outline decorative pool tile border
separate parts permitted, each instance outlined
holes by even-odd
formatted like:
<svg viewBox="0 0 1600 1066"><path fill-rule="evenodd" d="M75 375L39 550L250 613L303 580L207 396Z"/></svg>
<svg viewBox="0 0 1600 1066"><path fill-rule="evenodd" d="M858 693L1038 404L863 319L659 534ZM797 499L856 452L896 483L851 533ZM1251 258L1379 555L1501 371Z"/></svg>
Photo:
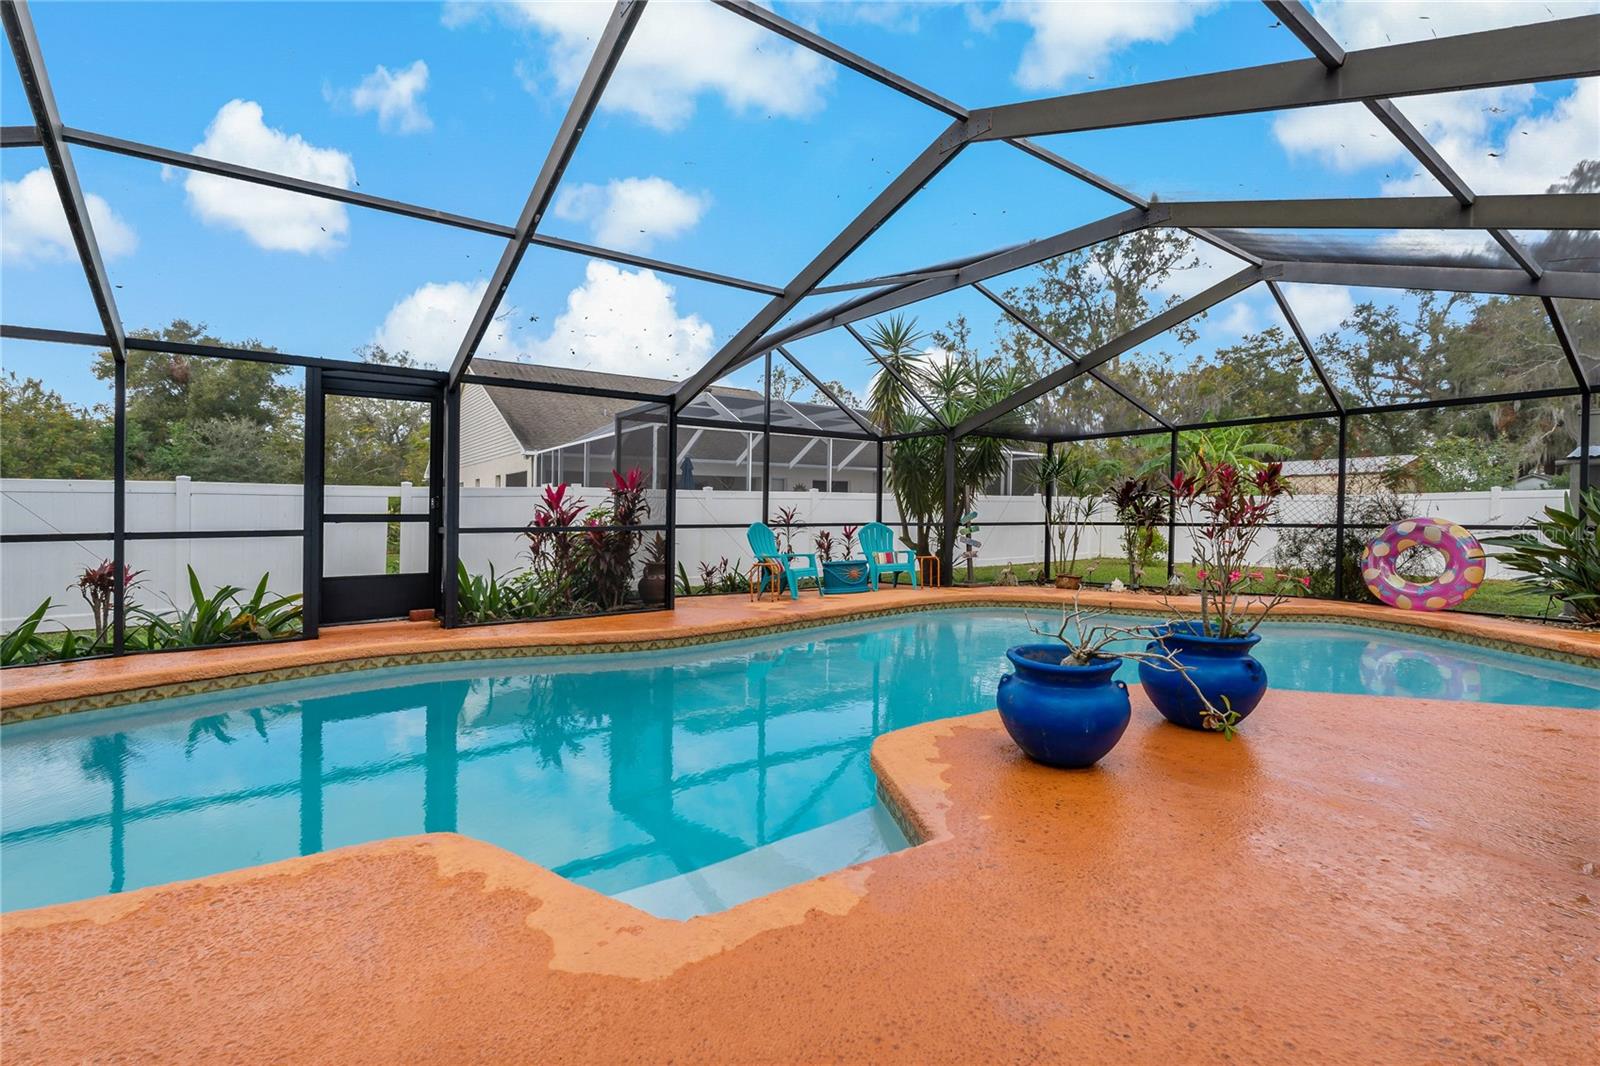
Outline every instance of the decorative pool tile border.
<svg viewBox="0 0 1600 1066"><path fill-rule="evenodd" d="M968 598L952 602L931 602L867 609L842 615L796 617L792 620L681 636L582 644L510 644L501 646L398 653L307 664L107 692L0 709L0 725L180 697L233 690L273 682L297 680L391 667L529 657L613 654L673 649L720 643L888 617L960 609L1003 608L1061 608L1060 599ZM1273 621L1371 628L1422 636L1575 665L1596 667L1596 658L1513 641L1381 619L1355 619L1339 615L1279 614ZM1110 609L1119 614L1160 617L1198 613L1176 609L1147 609L1119 604Z"/></svg>

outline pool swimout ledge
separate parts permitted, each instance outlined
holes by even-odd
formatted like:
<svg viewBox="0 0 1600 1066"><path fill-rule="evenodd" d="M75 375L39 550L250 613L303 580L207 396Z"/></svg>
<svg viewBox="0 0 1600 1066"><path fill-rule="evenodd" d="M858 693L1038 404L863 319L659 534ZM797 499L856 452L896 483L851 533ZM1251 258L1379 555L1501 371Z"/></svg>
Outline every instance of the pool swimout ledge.
<svg viewBox="0 0 1600 1066"><path fill-rule="evenodd" d="M897 613L965 607L1034 606L1058 610L1070 601L1071 593L1037 587L980 587L976 588L898 589L826 598L810 592L795 600L751 602L747 595L684 597L675 610L487 626L448 630L436 623L391 622L325 627L317 640L232 646L15 668L0 672L0 722L6 723L163 698L226 690L250 684L389 666L535 655L621 652L696 645ZM1600 661L1600 632L1461 613L1402 612L1378 605L1292 600L1273 614L1275 619L1353 623L1438 637L1583 665ZM1150 594L1084 590L1082 605L1159 615L1172 608L1198 612L1198 597L1176 597L1167 602Z"/></svg>
<svg viewBox="0 0 1600 1066"><path fill-rule="evenodd" d="M885 734L872 749L883 792L926 843L686 923L652 917L490 845L450 834L393 839L172 885L5 915L1 1037L19 1061L116 1061L967 1062L1069 1057L1090 1061L1457 1061L1487 1053L1504 1060L1582 1061L1592 1049L1600 965L1586 948L1596 923L1600 715L1579 711L1276 691L1234 743L1165 725L1135 687L1133 721L1123 742L1094 771L1054 772L1021 758L990 711Z"/></svg>

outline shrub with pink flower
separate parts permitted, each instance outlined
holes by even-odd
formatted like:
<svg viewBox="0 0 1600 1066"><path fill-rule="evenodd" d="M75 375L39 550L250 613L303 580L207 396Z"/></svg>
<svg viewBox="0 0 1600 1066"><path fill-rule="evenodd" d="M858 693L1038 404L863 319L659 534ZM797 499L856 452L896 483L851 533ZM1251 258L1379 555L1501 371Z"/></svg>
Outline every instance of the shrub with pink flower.
<svg viewBox="0 0 1600 1066"><path fill-rule="evenodd" d="M1201 457L1196 471L1180 471L1171 481L1174 500L1192 526L1196 574L1201 600L1201 619L1207 633L1222 637L1248 636L1272 610L1292 594L1294 579L1282 571L1269 576L1247 563L1278 499L1292 491L1282 474L1282 463L1269 463L1246 475L1227 462L1212 464ZM1309 579L1300 579L1300 583L1309 587Z"/></svg>

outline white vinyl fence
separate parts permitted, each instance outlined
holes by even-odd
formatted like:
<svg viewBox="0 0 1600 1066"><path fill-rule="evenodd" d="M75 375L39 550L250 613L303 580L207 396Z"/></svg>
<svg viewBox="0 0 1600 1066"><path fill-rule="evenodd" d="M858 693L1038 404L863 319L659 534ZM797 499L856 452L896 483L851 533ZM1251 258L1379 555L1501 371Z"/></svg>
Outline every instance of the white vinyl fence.
<svg viewBox="0 0 1600 1066"><path fill-rule="evenodd" d="M134 601L157 610L171 600L187 605L187 567L193 567L207 591L225 583L252 589L265 572L273 593L302 592L303 491L300 485L209 483L180 478L169 482L128 482L127 530L187 533L248 529L291 531L285 536L128 541L127 562L139 575ZM110 540L78 540L5 545L0 556L0 625L10 629L48 596L57 605L49 617L56 623L85 627L90 616L74 585L80 572L111 556ZM95 533L112 528L112 483L108 481L0 479L0 533ZM743 527L760 518L760 492L697 489L678 493L677 558L694 580L702 561L747 565L752 561ZM1039 496L980 496L977 564L1036 564L1042 557L1044 507ZM1417 514L1448 517L1466 526L1519 524L1564 500L1561 491L1494 490L1413 497ZM798 548L809 551L817 528L828 528L838 542L843 525L872 521L877 501L873 494L811 491L770 493L770 513L793 507L807 528L796 531ZM328 575L385 573L388 526L383 523L329 523L324 531ZM520 527L528 523L541 490L536 488L462 488L462 527ZM327 486L327 513L384 514L398 497L402 513L426 512L427 488L405 484L397 486ZM461 558L470 571L507 573L524 565L525 540L513 533L463 534L460 539ZM401 524L400 565L403 572L426 567L426 526ZM1118 527L1087 526L1079 552L1082 558L1120 555ZM1334 497L1295 496L1289 519L1332 522ZM1269 530L1262 539L1259 563L1270 564L1278 535ZM664 522L664 493L649 494L653 522ZM893 493L885 493L885 521L898 529ZM605 501L603 492L573 489L588 506ZM1191 558L1187 534L1179 530L1177 560ZM1109 508L1102 506L1094 518L1110 520ZM697 525L727 525L730 529L692 529ZM1490 576L1503 576L1491 561Z"/></svg>

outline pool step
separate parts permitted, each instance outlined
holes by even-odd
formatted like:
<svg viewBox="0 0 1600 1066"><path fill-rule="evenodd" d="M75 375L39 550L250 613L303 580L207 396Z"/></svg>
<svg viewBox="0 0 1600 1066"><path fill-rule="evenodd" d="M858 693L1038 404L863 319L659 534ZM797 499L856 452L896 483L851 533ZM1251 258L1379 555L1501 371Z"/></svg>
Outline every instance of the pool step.
<svg viewBox="0 0 1600 1066"><path fill-rule="evenodd" d="M888 811L876 803L869 809L690 872L615 894L618 899L660 918L683 919L715 912L777 890L908 846L906 839Z"/></svg>

